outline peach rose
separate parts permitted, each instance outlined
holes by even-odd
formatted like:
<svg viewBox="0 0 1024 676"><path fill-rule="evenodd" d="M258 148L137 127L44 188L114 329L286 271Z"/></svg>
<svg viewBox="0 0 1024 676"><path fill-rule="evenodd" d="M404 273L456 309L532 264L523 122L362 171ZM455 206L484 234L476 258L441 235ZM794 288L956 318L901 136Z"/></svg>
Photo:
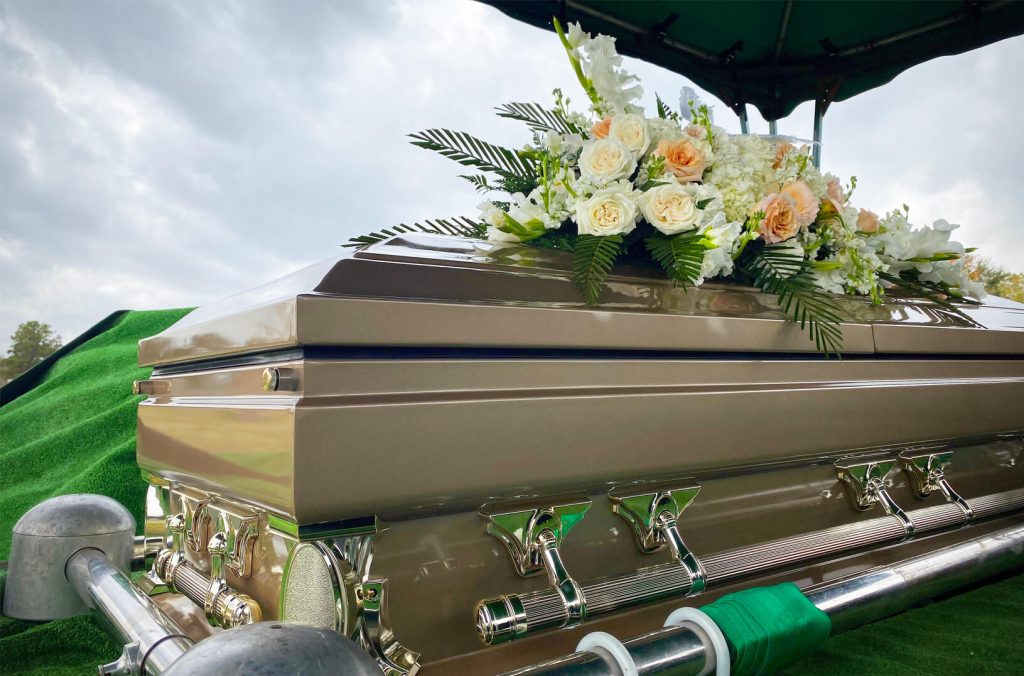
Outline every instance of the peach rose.
<svg viewBox="0 0 1024 676"><path fill-rule="evenodd" d="M705 134L704 128L694 125L690 125L692 126L687 126L684 130L685 134L695 139L699 140L704 138Z"/></svg>
<svg viewBox="0 0 1024 676"><path fill-rule="evenodd" d="M879 218L877 214L868 210L860 209L857 218L856 224L858 231L865 233L874 233L878 231L879 223Z"/></svg>
<svg viewBox="0 0 1024 676"><path fill-rule="evenodd" d="M800 229L799 215L795 201L786 194L774 193L765 197L757 206L757 210L766 214L759 227L759 231L767 243L775 243L787 240L796 235Z"/></svg>
<svg viewBox="0 0 1024 676"><path fill-rule="evenodd" d="M807 184L803 181L797 181L783 187L780 192L792 199L796 206L799 227L805 227L814 222L819 210L819 202Z"/></svg>
<svg viewBox="0 0 1024 676"><path fill-rule="evenodd" d="M591 135L596 138L604 138L609 135L612 121L612 116L608 116L594 124L590 131Z"/></svg>
<svg viewBox="0 0 1024 676"><path fill-rule="evenodd" d="M673 174L679 182L689 182L702 180L705 162L703 155L690 140L685 139L671 140L666 139L659 142L655 152L665 159L665 168Z"/></svg>
<svg viewBox="0 0 1024 676"><path fill-rule="evenodd" d="M828 182L827 191L828 197L837 211L845 204L846 198L841 184L840 183L838 178L834 177Z"/></svg>
<svg viewBox="0 0 1024 676"><path fill-rule="evenodd" d="M776 145L774 162L772 166L775 169L779 169L781 166L785 157L790 153L795 150L795 146L792 144L787 142L783 142Z"/></svg>

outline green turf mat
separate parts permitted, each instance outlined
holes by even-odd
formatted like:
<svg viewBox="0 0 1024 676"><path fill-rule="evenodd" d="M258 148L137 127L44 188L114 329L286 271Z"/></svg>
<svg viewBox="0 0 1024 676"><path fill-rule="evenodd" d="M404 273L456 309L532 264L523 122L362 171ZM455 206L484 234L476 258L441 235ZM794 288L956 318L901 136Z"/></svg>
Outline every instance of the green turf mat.
<svg viewBox="0 0 1024 676"><path fill-rule="evenodd" d="M113 326L56 361L37 386L0 409L0 559L8 559L12 527L25 511L47 498L62 494L85 492L106 494L124 503L141 523L145 486L135 462L136 407L141 398L131 394L131 381L149 376L151 370L137 367L137 340L161 332L190 311L178 310L127 312ZM112 660L120 651L88 616L40 624L21 622L0 616L0 672L7 674L90 674L98 663Z"/></svg>

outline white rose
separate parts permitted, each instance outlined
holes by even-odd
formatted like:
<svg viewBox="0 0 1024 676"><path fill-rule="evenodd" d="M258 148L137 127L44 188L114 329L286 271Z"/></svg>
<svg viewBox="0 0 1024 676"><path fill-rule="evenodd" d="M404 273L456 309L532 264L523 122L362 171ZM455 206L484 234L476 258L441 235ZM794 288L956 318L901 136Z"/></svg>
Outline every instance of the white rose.
<svg viewBox="0 0 1024 676"><path fill-rule="evenodd" d="M629 177L636 168L636 160L632 152L617 139L609 137L586 142L582 150L578 164L583 177L599 182L607 182Z"/></svg>
<svg viewBox="0 0 1024 676"><path fill-rule="evenodd" d="M647 123L642 116L631 114L621 114L615 116L611 122L609 133L611 137L617 139L638 157L642 156L650 144L650 138Z"/></svg>
<svg viewBox="0 0 1024 676"><path fill-rule="evenodd" d="M636 203L632 186L628 181L619 181L607 187L597 191L589 198L576 203L574 217L577 224L579 234L586 234L598 236L605 236L628 233L634 229L639 216L639 210Z"/></svg>
<svg viewBox="0 0 1024 676"><path fill-rule="evenodd" d="M696 227L699 214L694 200L690 193L677 183L671 182L659 185L644 192L639 200L640 207L646 221L661 232L667 235L673 235Z"/></svg>

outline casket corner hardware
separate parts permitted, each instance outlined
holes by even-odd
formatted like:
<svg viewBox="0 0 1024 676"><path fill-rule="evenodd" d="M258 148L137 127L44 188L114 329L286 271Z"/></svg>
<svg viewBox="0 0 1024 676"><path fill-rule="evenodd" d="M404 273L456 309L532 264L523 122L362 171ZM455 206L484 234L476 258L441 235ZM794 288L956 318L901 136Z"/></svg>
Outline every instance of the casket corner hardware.
<svg viewBox="0 0 1024 676"><path fill-rule="evenodd" d="M706 588L706 573L700 561L686 545L678 529L678 522L683 511L695 500L701 489L700 485L690 480L676 487L651 491L634 486L613 489L608 495L612 511L624 519L630 526L639 549L646 554L653 553L668 545L672 554L685 568L691 579L690 594L698 594Z"/></svg>
<svg viewBox="0 0 1024 676"><path fill-rule="evenodd" d="M946 501L956 505L965 513L965 525L972 522L974 517L973 510L967 501L955 491L946 477L946 472L952 460L953 450L946 449L942 451L927 451L923 452L905 451L899 454L898 459L901 467L907 474L916 497L923 500L937 491L941 493Z"/></svg>
<svg viewBox="0 0 1024 676"><path fill-rule="evenodd" d="M897 459L888 457L875 459L853 458L840 458L835 464L837 478L846 484L853 507L859 511L868 511L876 504L881 505L885 513L896 518L901 524L908 538L915 534L915 526L909 517L889 494L885 480L897 463Z"/></svg>

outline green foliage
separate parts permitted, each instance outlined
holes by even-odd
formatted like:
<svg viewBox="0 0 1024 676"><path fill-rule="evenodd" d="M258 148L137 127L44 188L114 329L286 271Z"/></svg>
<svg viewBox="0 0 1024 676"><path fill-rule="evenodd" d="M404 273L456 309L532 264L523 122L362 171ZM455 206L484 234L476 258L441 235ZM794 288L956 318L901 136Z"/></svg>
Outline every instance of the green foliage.
<svg viewBox="0 0 1024 676"><path fill-rule="evenodd" d="M918 273L914 268L897 274L879 271L878 275L879 279L903 289L911 295L929 300L948 312L973 325L977 323L955 305L953 301L970 302L944 284L923 281L918 278Z"/></svg>
<svg viewBox="0 0 1024 676"><path fill-rule="evenodd" d="M536 177L512 175L508 174L500 177L495 184L499 190L510 195L517 193L521 193L528 196L539 184Z"/></svg>
<svg viewBox="0 0 1024 676"><path fill-rule="evenodd" d="M703 210L713 202L715 198L711 197L713 198L708 198L700 200L695 203L695 207L699 210Z"/></svg>
<svg viewBox="0 0 1024 676"><path fill-rule="evenodd" d="M679 284L685 289L691 286L696 286L701 270L705 250L701 234L697 232L690 232L671 236L666 236L660 233L644 239L648 253L665 269L667 275L675 284Z"/></svg>
<svg viewBox="0 0 1024 676"><path fill-rule="evenodd" d="M54 334L51 325L32 320L20 324L10 338L11 343L8 349L7 357L0 360L0 378L6 380L15 378L40 362L62 346L61 338Z"/></svg>
<svg viewBox="0 0 1024 676"><path fill-rule="evenodd" d="M512 150L483 141L464 132L457 132L445 129L430 129L408 135L413 139L412 144L436 152L465 166L476 167L482 171L508 175L532 177L536 175L532 160Z"/></svg>
<svg viewBox="0 0 1024 676"><path fill-rule="evenodd" d="M602 236L580 235L576 239L574 247L573 281L584 296L587 305L597 305L604 282L615 260L620 253L623 240L621 235Z"/></svg>
<svg viewBox="0 0 1024 676"><path fill-rule="evenodd" d="M466 180L472 184L477 192L484 193L490 192L496 189L496 186L489 184L486 176L481 174L482 175L460 175L459 177Z"/></svg>
<svg viewBox="0 0 1024 676"><path fill-rule="evenodd" d="M570 134L578 132L558 110L549 110L537 103L517 102L502 104L496 108L498 117L518 120L526 123L532 130L543 133L549 131L553 131L560 134Z"/></svg>
<svg viewBox="0 0 1024 676"><path fill-rule="evenodd" d="M835 300L817 286L810 264L801 254L792 252L788 247L777 245L768 245L745 265L744 271L751 276L755 285L765 292L777 296L780 306L808 333L818 349L827 357L832 355L839 356L842 348L842 330L840 324L843 317L843 311Z"/></svg>
<svg viewBox="0 0 1024 676"><path fill-rule="evenodd" d="M1014 273L995 264L990 260L973 256L968 256L965 261L971 279L983 283L988 293L999 297L1024 303L1024 273ZM967 253L972 253L969 248Z"/></svg>
<svg viewBox="0 0 1024 676"><path fill-rule="evenodd" d="M364 247L403 233L418 232L433 234L452 235L470 238L480 238L486 236L486 225L465 217L457 217L449 219L428 220L423 223L415 223L411 225L402 224L390 228L351 238L342 247Z"/></svg>
<svg viewBox="0 0 1024 676"><path fill-rule="evenodd" d="M680 121L681 117L679 113L671 109L671 107L662 100L659 95L656 94L656 103L658 116L662 119L669 119L678 122Z"/></svg>

